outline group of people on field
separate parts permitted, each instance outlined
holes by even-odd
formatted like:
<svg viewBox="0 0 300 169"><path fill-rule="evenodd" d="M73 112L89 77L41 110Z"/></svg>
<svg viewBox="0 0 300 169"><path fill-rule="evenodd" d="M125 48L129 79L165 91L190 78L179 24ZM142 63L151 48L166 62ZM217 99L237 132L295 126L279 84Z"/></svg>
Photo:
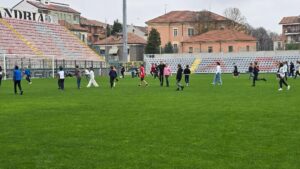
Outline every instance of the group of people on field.
<svg viewBox="0 0 300 169"><path fill-rule="evenodd" d="M164 86L164 79L166 82L166 87L170 87L169 77L172 76L172 71L170 65L161 61L159 65L156 64L152 64L150 71L150 74L155 78L153 79L159 78L161 88L162 87ZM190 82L190 79L191 71L188 64L185 68L184 71L181 64L178 64L177 67L176 79L177 91L183 90L184 88L184 87L181 83L182 77L184 74L186 86L189 86Z"/></svg>
<svg viewBox="0 0 300 169"><path fill-rule="evenodd" d="M279 91L282 91L283 86L286 86L289 91L290 87L287 82L288 81L288 77L292 77L296 79L299 74L300 76L300 61L297 61L295 66L293 62L287 63L289 62L282 62L278 63L277 77L279 80ZM164 64L161 60L160 64L152 64L150 70L150 74L155 79L159 79L160 86L163 87L166 81L166 87L170 87L170 76L172 76L172 70L169 64L165 63ZM31 72L29 67L22 70L17 66L14 67L13 74L14 90L15 94L18 94L18 88L21 96L24 92L22 89L21 81L23 76L27 76L26 77L28 84L32 84L31 77ZM88 82L87 88L93 87L99 87L99 86L95 79L95 73L92 67L83 71L76 65L74 74L77 80L77 88L80 89L81 87L81 81L83 72ZM181 83L183 76L185 80L186 86L190 86L190 79L191 71L188 65L183 69L181 64L178 64L177 67L176 79L177 91L183 91L184 87ZM249 79L252 79L252 86L255 87L257 81L267 81L267 79L259 77L260 69L257 61L253 63L250 63L248 70L249 75ZM215 74L212 85L222 85L223 83L221 75L222 75L222 67L220 62L216 62ZM67 75L64 70L63 67L59 67L57 74L58 82L58 90L65 90L64 82ZM146 87L150 84L145 80L146 76L145 66L141 64L137 71L140 82L139 86L144 86ZM116 82L118 82L118 75L116 67L111 66L108 74L110 79L110 87L113 88L116 86ZM240 73L238 70L238 66L234 63L233 76L238 77ZM1 66L0 67L0 85L1 87L2 80L5 75ZM120 70L121 74L120 78L125 78L125 67L122 66Z"/></svg>

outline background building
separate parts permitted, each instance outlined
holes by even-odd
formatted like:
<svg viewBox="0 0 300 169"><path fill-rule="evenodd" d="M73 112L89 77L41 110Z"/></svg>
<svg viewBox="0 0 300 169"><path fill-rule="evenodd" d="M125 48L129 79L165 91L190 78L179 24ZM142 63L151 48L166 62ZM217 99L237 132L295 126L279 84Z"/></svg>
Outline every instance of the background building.
<svg viewBox="0 0 300 169"><path fill-rule="evenodd" d="M293 44L295 44L299 46L300 42L300 16L292 16L290 17L284 17L279 24L282 25L282 38L280 42L283 43L284 48L286 48L286 45Z"/></svg>

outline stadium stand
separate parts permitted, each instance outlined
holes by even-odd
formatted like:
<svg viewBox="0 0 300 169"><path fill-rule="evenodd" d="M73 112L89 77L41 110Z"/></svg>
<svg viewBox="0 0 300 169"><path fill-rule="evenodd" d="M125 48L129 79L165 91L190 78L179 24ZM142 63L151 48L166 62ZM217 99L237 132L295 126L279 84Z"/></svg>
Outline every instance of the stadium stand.
<svg viewBox="0 0 300 169"><path fill-rule="evenodd" d="M77 60L101 61L103 59L86 45L80 41L77 37L64 27L57 24L47 23L43 23L31 21L12 19L0 19L0 53L9 54L21 54L25 57L34 55L39 56L42 58L46 58L53 55L56 58L54 59Z"/></svg>
<svg viewBox="0 0 300 169"><path fill-rule="evenodd" d="M235 63L238 67L240 72L244 73L248 71L249 64L254 62L258 62L260 67L261 72L268 73L272 73L278 71L277 63L280 62L286 61L295 63L300 60L300 51L283 51L281 52L248 52L225 54L209 54L207 53L193 56L193 55L176 54L165 56L167 55L145 55L145 61L148 68L147 72L152 63L158 63L162 61L171 65L173 72L175 72L177 64L188 65L192 65L191 68L196 70L192 72L199 73L215 73L216 62L221 62L222 71L225 73L233 73L233 66Z"/></svg>

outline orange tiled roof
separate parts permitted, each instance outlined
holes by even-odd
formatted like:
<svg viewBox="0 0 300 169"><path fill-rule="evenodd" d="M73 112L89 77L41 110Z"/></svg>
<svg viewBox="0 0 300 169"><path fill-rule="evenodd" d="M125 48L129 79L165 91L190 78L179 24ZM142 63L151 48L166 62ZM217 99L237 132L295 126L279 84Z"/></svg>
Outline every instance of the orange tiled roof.
<svg viewBox="0 0 300 169"><path fill-rule="evenodd" d="M80 19L80 23L83 25L93 26L97 26L106 28L106 26L107 24L101 22L96 20L91 20L84 17L81 17Z"/></svg>
<svg viewBox="0 0 300 169"><path fill-rule="evenodd" d="M281 25L287 24L300 23L300 17L298 16L292 16L290 17L284 17L279 24L283 24Z"/></svg>
<svg viewBox="0 0 300 169"><path fill-rule="evenodd" d="M107 38L96 42L95 41L94 45L114 45L121 44L123 43L123 39L122 37L124 36L111 36ZM146 40L145 40L142 38L132 33L128 33L128 44L147 44Z"/></svg>
<svg viewBox="0 0 300 169"><path fill-rule="evenodd" d="M255 41L257 40L253 37L244 33L232 30L224 29L226 30L216 30L210 31L206 33L196 36L190 38L182 42L192 43L195 42L210 42L229 41Z"/></svg>
<svg viewBox="0 0 300 169"><path fill-rule="evenodd" d="M211 20L215 20L222 21L228 20L229 19L225 17L209 11L199 11L201 12L193 11L173 11L166 14L153 19L146 22L147 24L154 23L168 23L187 22L194 22L197 20L197 16L201 15L206 16L208 16Z"/></svg>
<svg viewBox="0 0 300 169"><path fill-rule="evenodd" d="M53 4L49 4L47 5L39 2L31 1L26 1L30 4L40 9L44 9L48 10L59 11L63 12L72 13L80 14L81 13L67 6L62 6Z"/></svg>

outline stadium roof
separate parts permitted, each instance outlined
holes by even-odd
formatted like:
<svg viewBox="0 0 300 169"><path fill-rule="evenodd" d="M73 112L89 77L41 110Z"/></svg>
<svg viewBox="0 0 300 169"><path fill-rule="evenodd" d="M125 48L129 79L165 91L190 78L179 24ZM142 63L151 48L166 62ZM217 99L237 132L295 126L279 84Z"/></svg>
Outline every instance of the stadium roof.
<svg viewBox="0 0 300 169"><path fill-rule="evenodd" d="M146 24L157 23L170 23L193 22L197 21L197 17L206 16L211 20L224 21L229 19L225 17L209 11L199 11L201 12L195 11L171 11L171 12L153 19L146 22Z"/></svg>
<svg viewBox="0 0 300 169"><path fill-rule="evenodd" d="M111 36L105 39L95 42L94 45L113 45L122 44L123 42L123 36L121 35L117 35L119 36ZM132 33L128 33L128 44L147 44L146 40Z"/></svg>
<svg viewBox="0 0 300 169"><path fill-rule="evenodd" d="M57 5L51 3L46 5L47 4L44 4L40 2L30 1L26 1L30 4L40 9L43 9L57 11L71 13L79 14L81 13L67 6Z"/></svg>
<svg viewBox="0 0 300 169"><path fill-rule="evenodd" d="M182 42L190 43L197 42L212 42L231 41L255 41L257 40L253 37L244 33L232 30L224 29L226 30L215 30L207 32L197 36L192 37Z"/></svg>
<svg viewBox="0 0 300 169"><path fill-rule="evenodd" d="M288 24L300 24L300 16L291 16L289 17L284 17L279 24L283 25Z"/></svg>

